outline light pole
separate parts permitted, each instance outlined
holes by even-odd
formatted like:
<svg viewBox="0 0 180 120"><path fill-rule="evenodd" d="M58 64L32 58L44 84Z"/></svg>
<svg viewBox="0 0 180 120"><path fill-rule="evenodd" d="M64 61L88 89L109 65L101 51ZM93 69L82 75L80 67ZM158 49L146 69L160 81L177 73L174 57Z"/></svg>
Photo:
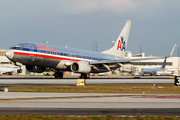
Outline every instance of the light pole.
<svg viewBox="0 0 180 120"><path fill-rule="evenodd" d="M99 42L94 42L94 44L96 47L96 53L97 51L97 43Z"/></svg>
<svg viewBox="0 0 180 120"><path fill-rule="evenodd" d="M90 44L92 45L92 51L94 51L94 44Z"/></svg>
<svg viewBox="0 0 180 120"><path fill-rule="evenodd" d="M112 43L112 48L114 45L115 41L111 41Z"/></svg>
<svg viewBox="0 0 180 120"><path fill-rule="evenodd" d="M179 49L180 45L178 46L179 45L175 46L178 47L178 76L179 74Z"/></svg>
<svg viewBox="0 0 180 120"><path fill-rule="evenodd" d="M142 53L142 48L143 44L139 44L140 46L140 53Z"/></svg>

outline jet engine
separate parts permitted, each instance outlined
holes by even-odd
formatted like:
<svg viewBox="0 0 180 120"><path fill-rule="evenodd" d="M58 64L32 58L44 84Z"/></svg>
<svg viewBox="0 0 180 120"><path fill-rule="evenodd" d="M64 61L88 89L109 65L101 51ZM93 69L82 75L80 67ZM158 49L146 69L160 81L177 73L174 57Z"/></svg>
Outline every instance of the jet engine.
<svg viewBox="0 0 180 120"><path fill-rule="evenodd" d="M41 73L45 71L47 69L44 67L36 66L26 65L26 69L30 72L32 72Z"/></svg>
<svg viewBox="0 0 180 120"><path fill-rule="evenodd" d="M71 71L75 72L76 73L82 73L87 74L91 72L91 68L89 64L85 62L79 61L81 62L75 62L71 64Z"/></svg>

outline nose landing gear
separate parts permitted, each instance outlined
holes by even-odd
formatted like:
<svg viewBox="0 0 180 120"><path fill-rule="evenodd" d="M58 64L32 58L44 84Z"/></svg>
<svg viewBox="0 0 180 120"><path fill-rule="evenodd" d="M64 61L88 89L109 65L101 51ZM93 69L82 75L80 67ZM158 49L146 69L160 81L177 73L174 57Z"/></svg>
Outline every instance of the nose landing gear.
<svg viewBox="0 0 180 120"><path fill-rule="evenodd" d="M21 69L17 70L18 73L22 73L22 69L20 68Z"/></svg>

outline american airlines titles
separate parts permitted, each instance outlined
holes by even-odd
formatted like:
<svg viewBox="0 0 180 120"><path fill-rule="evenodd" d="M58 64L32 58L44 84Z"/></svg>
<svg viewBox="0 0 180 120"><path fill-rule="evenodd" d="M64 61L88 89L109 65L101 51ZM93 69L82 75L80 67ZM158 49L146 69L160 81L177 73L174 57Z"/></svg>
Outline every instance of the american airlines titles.
<svg viewBox="0 0 180 120"><path fill-rule="evenodd" d="M49 51L58 52L56 48L49 47L41 46L36 45L36 46L38 50L42 50Z"/></svg>

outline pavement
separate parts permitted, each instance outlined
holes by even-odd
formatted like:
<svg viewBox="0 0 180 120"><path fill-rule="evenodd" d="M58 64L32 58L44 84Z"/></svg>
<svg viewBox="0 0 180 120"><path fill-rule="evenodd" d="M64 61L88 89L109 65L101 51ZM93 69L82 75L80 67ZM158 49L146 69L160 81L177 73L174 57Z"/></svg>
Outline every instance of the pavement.
<svg viewBox="0 0 180 120"><path fill-rule="evenodd" d="M1 113L2 115L6 110L8 114L11 110L11 114L16 114L17 110L25 112L26 110L27 114L31 113L35 114L40 113L38 112L45 114L55 114L55 113L59 114L82 115L97 114L97 113L101 114L105 114L128 115L130 112L132 116L133 115L140 113L147 115L153 115L158 113L164 115L179 115L180 109L180 95L178 94L170 94L172 95L166 94L120 94L98 93L43 93L17 92L0 92L0 115ZM127 113L122 112L118 112L123 110L127 111ZM101 111L105 110L106 112L105 113L101 112ZM67 111L62 113L63 109ZM73 110L76 110L76 112L72 113ZM32 112L28 112L29 109ZM131 113L133 109L134 113ZM156 113L152 112L156 110ZM4 112L1 112L1 110L4 111ZM53 110L54 108L54 112L52 112ZM48 111L51 110L51 112ZM111 112L114 111L113 113Z"/></svg>
<svg viewBox="0 0 180 120"><path fill-rule="evenodd" d="M30 79L7 79L4 78L0 79L0 86L9 86L9 85L13 86L22 85L20 86L27 85L76 85L77 81L77 79L36 79L38 78ZM100 78L102 79L85 79L86 85L104 85L121 84L153 84L174 84L174 79L147 79L149 78L143 79L127 79L129 78L123 79L104 79Z"/></svg>
<svg viewBox="0 0 180 120"><path fill-rule="evenodd" d="M97 93L51 93L29 92L10 92L12 91L6 92L0 91L0 114L37 114L60 115L106 115L110 114L115 115L135 115L139 114L144 115L159 115L174 116L178 116L180 112L180 94L129 94ZM48 78L44 79L32 78L28 79L22 78L17 78L13 79L9 78L0 78L0 87L17 86L52 85L76 85L76 79L54 79ZM109 84L107 85L114 84L153 84L151 85L158 84L174 84L174 79L167 78L151 79L147 78L141 79L122 78L112 79L95 78L93 79L86 79L86 85L95 84L102 84L100 85Z"/></svg>

